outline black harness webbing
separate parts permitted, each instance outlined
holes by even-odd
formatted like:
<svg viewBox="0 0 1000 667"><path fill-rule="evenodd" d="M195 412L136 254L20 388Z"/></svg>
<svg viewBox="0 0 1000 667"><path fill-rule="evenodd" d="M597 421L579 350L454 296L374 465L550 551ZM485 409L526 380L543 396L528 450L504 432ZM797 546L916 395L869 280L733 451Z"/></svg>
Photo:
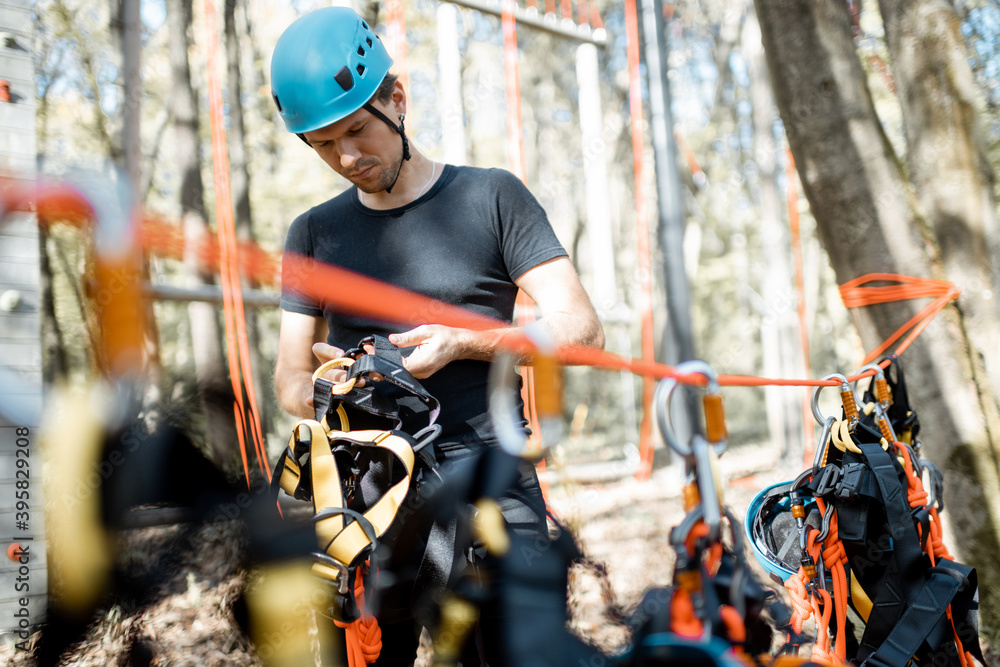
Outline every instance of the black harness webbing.
<svg viewBox="0 0 1000 667"><path fill-rule="evenodd" d="M845 466L860 460L865 467L866 477L859 484L853 502L837 502L841 536L849 553L852 572L873 595L872 606L856 657L862 664L874 667L901 667L917 656L924 659L942 653L948 657L946 664L959 665L956 651L946 652L944 647L952 640L952 631L944 613L960 592L971 588L953 610L956 621L965 619L976 603L973 599L976 594L975 571L967 566L942 559L934 569L923 551L915 523L915 515L906 498L907 485L899 465L892 455L873 443L858 443L862 455L844 454ZM845 535L844 526L859 525L864 529L853 535ZM880 533L892 540L891 544L871 543ZM861 541L848 548L848 537L862 537ZM978 639L970 649L978 653Z"/></svg>
<svg viewBox="0 0 1000 667"><path fill-rule="evenodd" d="M908 605L905 612L879 647L861 663L867 667L896 667L908 664L921 648L922 643L941 626L946 625L945 612L958 592L967 588L969 584L968 575L972 573L972 568L942 559L938 566L930 570L930 577ZM931 664L938 664L937 659Z"/></svg>

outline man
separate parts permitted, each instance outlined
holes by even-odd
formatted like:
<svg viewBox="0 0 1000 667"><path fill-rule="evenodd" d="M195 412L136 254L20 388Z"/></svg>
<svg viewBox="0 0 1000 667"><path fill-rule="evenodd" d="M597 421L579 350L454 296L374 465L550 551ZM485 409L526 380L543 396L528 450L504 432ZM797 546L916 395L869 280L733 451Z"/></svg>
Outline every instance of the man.
<svg viewBox="0 0 1000 667"><path fill-rule="evenodd" d="M557 344L604 345L603 329L574 269L551 229L543 210L519 180L507 172L450 166L431 161L408 143L404 123L407 107L405 89L389 71L392 62L376 34L351 9L329 7L312 12L295 21L278 40L272 60L272 93L287 129L302 138L332 169L356 186L298 217L289 228L285 250L340 266L510 323L517 289L522 289L538 304L540 319ZM312 418L312 374L321 362L338 357L368 334L384 334L399 348L412 348L403 364L440 401L442 433L434 445L438 460L457 459L496 441L487 413L488 364L504 332L476 332L429 323L410 329L338 313L335 308L286 291L281 298L282 315L275 383L281 406L296 416ZM533 470L525 465L520 486L502 506L509 524L545 534L544 507ZM411 622L401 638L383 624L383 654L378 664L412 664L420 631Z"/></svg>

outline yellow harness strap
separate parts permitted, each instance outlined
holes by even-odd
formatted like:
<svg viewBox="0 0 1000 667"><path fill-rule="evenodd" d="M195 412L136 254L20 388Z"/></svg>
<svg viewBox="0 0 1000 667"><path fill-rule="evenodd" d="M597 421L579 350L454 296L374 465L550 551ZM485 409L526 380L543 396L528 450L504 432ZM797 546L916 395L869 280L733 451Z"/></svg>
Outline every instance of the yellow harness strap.
<svg viewBox="0 0 1000 667"><path fill-rule="evenodd" d="M345 506L341 486L341 480L330 442L338 441L363 445L373 445L388 450L403 463L406 473L403 479L393 486L362 516L373 526L376 538L383 535L390 526L407 494L415 462L411 444L404 438L389 431L364 430L347 433L335 431L326 434L317 422L306 420L313 432L310 454L314 508L317 514L327 509L339 509ZM359 521L354 521L345 527L344 515L336 514L316 521L316 529L319 548L327 555L348 567L372 542ZM337 570L317 562L312 568L315 573L328 578L337 578ZM317 437L317 430L324 436L321 440Z"/></svg>

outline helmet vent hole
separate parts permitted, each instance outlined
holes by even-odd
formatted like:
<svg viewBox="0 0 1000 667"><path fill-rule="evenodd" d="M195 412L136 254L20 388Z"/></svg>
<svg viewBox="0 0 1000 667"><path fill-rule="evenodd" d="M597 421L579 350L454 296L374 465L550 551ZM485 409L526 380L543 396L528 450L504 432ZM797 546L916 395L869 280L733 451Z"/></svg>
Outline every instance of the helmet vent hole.
<svg viewBox="0 0 1000 667"><path fill-rule="evenodd" d="M274 94L272 94L274 101L279 112L280 114L282 111L282 109L278 96Z"/></svg>
<svg viewBox="0 0 1000 667"><path fill-rule="evenodd" d="M373 44L371 38L366 38L366 41L369 48L371 48Z"/></svg>
<svg viewBox="0 0 1000 667"><path fill-rule="evenodd" d="M344 91L348 91L353 87L354 83L352 75L349 68L347 66L343 66L334 77L335 81L339 84Z"/></svg>
<svg viewBox="0 0 1000 667"><path fill-rule="evenodd" d="M364 65L362 64L358 64L357 69L358 74L359 76L363 76L366 69Z"/></svg>
<svg viewBox="0 0 1000 667"><path fill-rule="evenodd" d="M367 30L371 30L370 29L367 23L363 21L362 22L363 27Z"/></svg>
<svg viewBox="0 0 1000 667"><path fill-rule="evenodd" d="M365 51L363 47L361 46L359 46L357 52L359 56L365 56Z"/></svg>

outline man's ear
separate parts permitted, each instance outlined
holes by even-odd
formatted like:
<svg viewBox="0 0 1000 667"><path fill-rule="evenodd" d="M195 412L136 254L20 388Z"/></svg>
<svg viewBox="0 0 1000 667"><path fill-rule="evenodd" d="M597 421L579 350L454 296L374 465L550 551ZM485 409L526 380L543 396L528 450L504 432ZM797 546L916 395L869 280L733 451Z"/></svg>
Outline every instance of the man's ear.
<svg viewBox="0 0 1000 667"><path fill-rule="evenodd" d="M407 109L407 101L406 92L401 79L396 80L392 94L392 102L396 114L406 113Z"/></svg>

